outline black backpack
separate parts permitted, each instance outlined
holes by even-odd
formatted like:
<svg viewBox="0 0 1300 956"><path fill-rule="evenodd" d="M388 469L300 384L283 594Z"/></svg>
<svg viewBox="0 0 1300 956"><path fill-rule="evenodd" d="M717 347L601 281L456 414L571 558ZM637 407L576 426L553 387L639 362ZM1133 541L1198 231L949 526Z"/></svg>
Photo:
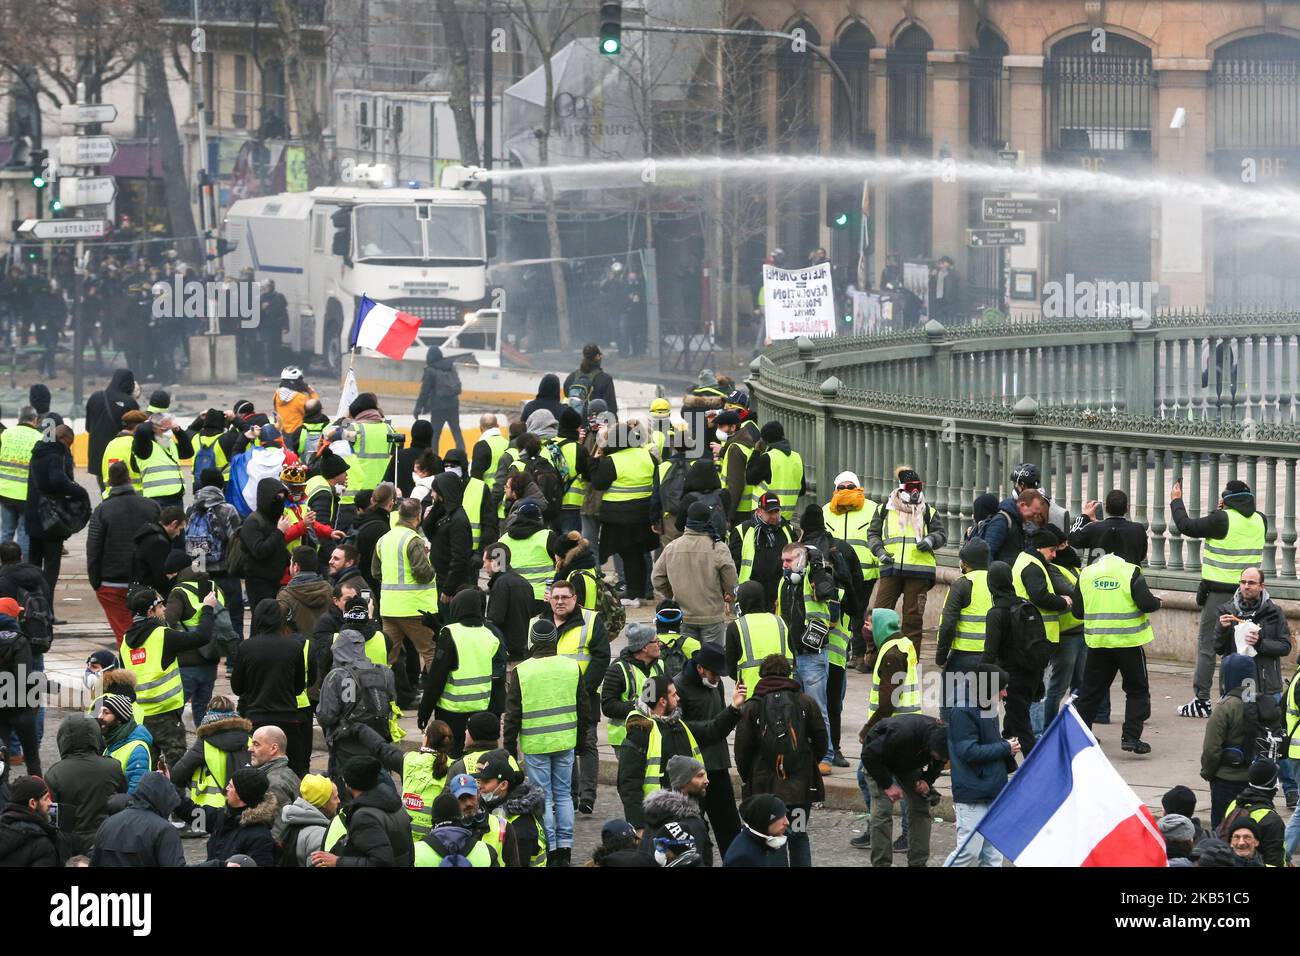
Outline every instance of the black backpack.
<svg viewBox="0 0 1300 956"><path fill-rule="evenodd" d="M354 723L363 723L375 727L386 726L391 709L384 669L378 667L358 668L346 667L346 672L353 682L355 689L355 698L345 709L343 720Z"/></svg>
<svg viewBox="0 0 1300 956"><path fill-rule="evenodd" d="M54 616L51 608L43 593L39 591L29 591L20 587L15 587L18 602L22 609L18 618L22 634L27 638L33 654L43 654L49 651L52 645L54 626Z"/></svg>
<svg viewBox="0 0 1300 956"><path fill-rule="evenodd" d="M1010 527L1010 518L1000 509L988 517L983 519L974 526L968 534L966 540L968 541L974 537L988 541L988 533L993 521L1000 519Z"/></svg>
<svg viewBox="0 0 1300 956"><path fill-rule="evenodd" d="M592 397L592 391L594 384L594 375L579 371L575 375L566 392L568 404L576 410L585 419L587 414L588 405Z"/></svg>
<svg viewBox="0 0 1300 956"><path fill-rule="evenodd" d="M685 461L674 460L670 463L670 467L660 482L660 495L663 513L669 515L676 515L684 494L684 487L690 463Z"/></svg>
<svg viewBox="0 0 1300 956"><path fill-rule="evenodd" d="M810 748L803 743L806 737L806 715L797 698L797 691L783 690L767 694L761 698L761 712L759 723L761 753L765 766L772 768L778 779L784 779L805 769L811 758Z"/></svg>
<svg viewBox="0 0 1300 956"><path fill-rule="evenodd" d="M1012 658L1014 669L1018 671L1041 673L1051 658L1052 646L1046 635L1046 630L1041 611L1029 601L1017 598L1008 610L1013 650Z"/></svg>
<svg viewBox="0 0 1300 956"><path fill-rule="evenodd" d="M536 483L546 499L546 507L543 512L543 520L546 525L552 525L560 516L563 499L566 488L565 483L544 448L537 456L524 460L526 474Z"/></svg>
<svg viewBox="0 0 1300 956"><path fill-rule="evenodd" d="M0 631L0 671L18 676L18 669L21 665L30 663L30 654L24 652L24 646L29 643L26 637L20 632L6 631Z"/></svg>

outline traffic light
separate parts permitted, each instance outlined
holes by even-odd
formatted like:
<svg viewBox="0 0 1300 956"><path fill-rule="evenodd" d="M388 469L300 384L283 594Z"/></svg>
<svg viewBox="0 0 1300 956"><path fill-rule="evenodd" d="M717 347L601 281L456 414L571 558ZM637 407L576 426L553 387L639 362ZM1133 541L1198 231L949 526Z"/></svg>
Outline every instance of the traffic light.
<svg viewBox="0 0 1300 956"><path fill-rule="evenodd" d="M616 55L621 52L622 2L603 2L600 8L600 22L599 43L600 53L607 55Z"/></svg>
<svg viewBox="0 0 1300 956"><path fill-rule="evenodd" d="M827 186L826 207L826 222L829 227L836 229L844 229L848 227L856 214L860 214L860 199L858 187L854 185L831 184Z"/></svg>
<svg viewBox="0 0 1300 956"><path fill-rule="evenodd" d="M52 213L58 213L62 211L63 205L60 199L56 196L51 198L49 205L49 208Z"/></svg>
<svg viewBox="0 0 1300 956"><path fill-rule="evenodd" d="M41 149L30 151L30 167L32 174L31 180L33 187L39 190L44 188L47 184L44 174L46 160L48 156L48 151Z"/></svg>

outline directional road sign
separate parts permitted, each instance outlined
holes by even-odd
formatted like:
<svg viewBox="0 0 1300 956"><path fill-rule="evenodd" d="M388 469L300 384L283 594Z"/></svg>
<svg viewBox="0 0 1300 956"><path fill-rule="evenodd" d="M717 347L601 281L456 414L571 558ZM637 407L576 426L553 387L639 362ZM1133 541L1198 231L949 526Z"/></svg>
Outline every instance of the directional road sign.
<svg viewBox="0 0 1300 956"><path fill-rule="evenodd" d="M984 222L1044 222L1053 223L1061 221L1061 204L1059 199L991 198L982 198L982 218Z"/></svg>
<svg viewBox="0 0 1300 956"><path fill-rule="evenodd" d="M967 229L967 236L968 246L973 248L1007 246L1020 246L1026 244L1026 233L1024 229L1009 228L1005 229Z"/></svg>
<svg viewBox="0 0 1300 956"><path fill-rule="evenodd" d="M68 104L60 106L60 122L64 124L77 125L84 125L113 122L117 116L117 108L112 104Z"/></svg>
<svg viewBox="0 0 1300 956"><path fill-rule="evenodd" d="M105 165L111 162L116 152L116 143L111 135L96 135L94 136L63 136L59 141L59 165L64 167L73 166L94 166Z"/></svg>
<svg viewBox="0 0 1300 956"><path fill-rule="evenodd" d="M21 236L41 240L100 238L105 235L108 221L100 219L27 219L21 225L18 231Z"/></svg>
<svg viewBox="0 0 1300 956"><path fill-rule="evenodd" d="M95 205L105 205L113 201L117 193L115 177L102 176L100 177L62 177L58 180L59 198L65 207L77 207Z"/></svg>

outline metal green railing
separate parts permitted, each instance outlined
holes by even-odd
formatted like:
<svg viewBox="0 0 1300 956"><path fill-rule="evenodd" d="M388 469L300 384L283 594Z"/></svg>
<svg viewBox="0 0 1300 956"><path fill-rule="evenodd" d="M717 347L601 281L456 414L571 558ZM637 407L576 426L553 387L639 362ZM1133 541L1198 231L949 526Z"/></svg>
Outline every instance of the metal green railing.
<svg viewBox="0 0 1300 956"><path fill-rule="evenodd" d="M911 463L926 480L927 495L944 520L952 543L973 523L972 500L982 492L1007 493L1009 469L1020 460L1038 462L1047 492L1076 516L1086 501L1103 499L1112 487L1128 491L1131 518L1149 526L1149 576L1156 586L1194 591L1200 570L1200 542L1180 536L1169 517L1168 492L1174 480L1182 480L1188 512L1194 516L1213 510L1224 482L1235 477L1249 482L1268 521L1263 567L1271 594L1300 599L1296 562L1296 468L1300 455L1300 428L1291 423L1294 415L1300 314L1235 316L1180 313L1148 319L1145 329L1124 318L946 330L932 322L923 330L862 337L803 339L770 348L751 365L750 389L760 420L780 419L794 447L803 453L809 496L820 503L829 497L818 478L847 469L859 473L868 495L881 500L894 488L894 467ZM1216 391L1216 362L1236 348L1237 389ZM1209 374L1191 378L1197 364L1181 364L1189 354L1202 359L1209 350ZM1224 363L1218 381L1230 382L1231 363ZM945 561L956 563L956 544L948 545Z"/></svg>

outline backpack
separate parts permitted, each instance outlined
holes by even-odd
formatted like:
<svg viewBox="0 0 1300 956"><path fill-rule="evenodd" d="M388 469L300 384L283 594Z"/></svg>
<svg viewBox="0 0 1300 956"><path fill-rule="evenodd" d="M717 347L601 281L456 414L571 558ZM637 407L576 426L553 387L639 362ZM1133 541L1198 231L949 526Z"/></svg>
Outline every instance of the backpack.
<svg viewBox="0 0 1300 956"><path fill-rule="evenodd" d="M244 558L244 551L240 532L237 531L227 542L228 548L225 557L225 576L234 578L241 576Z"/></svg>
<svg viewBox="0 0 1300 956"><path fill-rule="evenodd" d="M579 371L575 375L567 390L568 403L586 419L588 405L591 399L594 382L593 377L587 373Z"/></svg>
<svg viewBox="0 0 1300 956"><path fill-rule="evenodd" d="M784 779L805 769L811 759L810 748L803 746L806 735L806 714L798 702L796 692L791 690L783 690L767 694L761 698L761 714L759 722L760 749L765 766L773 769L778 779Z"/></svg>
<svg viewBox="0 0 1300 956"><path fill-rule="evenodd" d="M211 445L205 445L196 440L198 448L193 461L193 477L197 483L205 469L217 469L215 450L215 442Z"/></svg>
<svg viewBox="0 0 1300 956"><path fill-rule="evenodd" d="M547 454L541 453L532 458L524 460L524 472L536 483L546 499L546 506L543 512L543 522L548 525L553 524L560 516L566 486L559 473Z"/></svg>
<svg viewBox="0 0 1300 956"><path fill-rule="evenodd" d="M1000 517L1009 525L1010 521L1007 515L1000 509L993 514L977 523L968 534L966 540L968 541L972 538L979 538L988 541L988 533L992 522Z"/></svg>
<svg viewBox="0 0 1300 956"><path fill-rule="evenodd" d="M433 373L433 385L435 398L440 399L458 397L462 391L462 384L458 373L453 369L446 369L434 368Z"/></svg>
<svg viewBox="0 0 1300 956"><path fill-rule="evenodd" d="M24 635L19 632L0 631L0 673L9 673L17 676L21 662L23 645L29 643Z"/></svg>
<svg viewBox="0 0 1300 956"><path fill-rule="evenodd" d="M223 544L214 533L211 515L207 508L196 506L191 509L186 523L185 536L185 551L192 556L203 554L207 563L214 566L222 564L225 549Z"/></svg>
<svg viewBox="0 0 1300 956"><path fill-rule="evenodd" d="M1015 671L1042 673L1051 657L1052 645L1048 640L1041 611L1029 601L1018 598L1009 610Z"/></svg>
<svg viewBox="0 0 1300 956"><path fill-rule="evenodd" d="M355 699L347 704L344 711L343 720L351 723L386 724L391 709L387 685L382 668L376 667L357 669L350 667L345 667L346 674L352 679L355 689Z"/></svg>
<svg viewBox="0 0 1300 956"><path fill-rule="evenodd" d="M22 609L18 618L22 635L27 638L33 654L45 654L52 645L54 626L54 616L51 608L43 593L29 591L20 587L16 587L18 602Z"/></svg>
<svg viewBox="0 0 1300 956"><path fill-rule="evenodd" d="M626 611L612 586L607 583L599 570L580 569L568 575L571 580L579 576L585 579L584 588L596 587L596 597L594 610L599 614L603 622L608 640L612 642L619 636L626 623Z"/></svg>
<svg viewBox="0 0 1300 956"><path fill-rule="evenodd" d="M684 494L684 487L689 467L689 463L685 461L672 461L666 475L660 481L660 497L662 505L662 510L665 515L676 515Z"/></svg>

